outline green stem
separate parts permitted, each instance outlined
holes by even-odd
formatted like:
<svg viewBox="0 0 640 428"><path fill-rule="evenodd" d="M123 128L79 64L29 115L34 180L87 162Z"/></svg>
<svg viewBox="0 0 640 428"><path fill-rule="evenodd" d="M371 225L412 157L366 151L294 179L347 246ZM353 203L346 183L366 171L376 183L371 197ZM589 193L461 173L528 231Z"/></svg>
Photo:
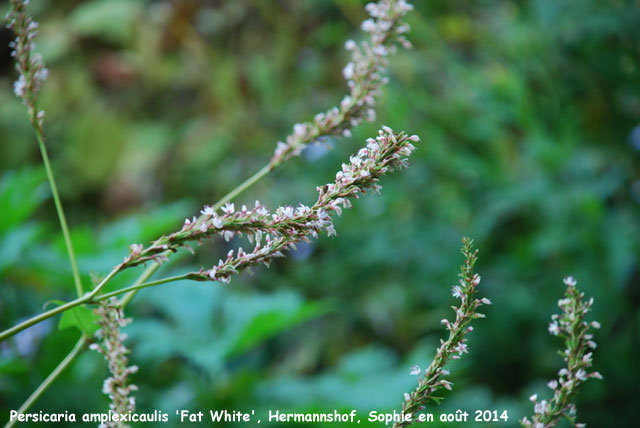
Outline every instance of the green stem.
<svg viewBox="0 0 640 428"><path fill-rule="evenodd" d="M27 399L17 411L19 415L27 412L30 408L58 378L65 369L66 369L82 350L86 343L87 337L83 334L77 342L72 351L68 354ZM16 419L7 422L4 426L4 428L11 428L19 421Z"/></svg>
<svg viewBox="0 0 640 428"><path fill-rule="evenodd" d="M117 266L89 293L87 293L83 296L35 316L16 325L0 333L0 342L12 336L25 329L67 310L77 306L91 301L100 291L119 271L119 266Z"/></svg>
<svg viewBox="0 0 640 428"><path fill-rule="evenodd" d="M216 210L223 206L226 203L230 201L246 190L248 188L265 176L273 169L270 164L267 164L258 171L253 175L220 199L219 201L214 204L212 208Z"/></svg>
<svg viewBox="0 0 640 428"><path fill-rule="evenodd" d="M136 291L144 288L176 281L188 278L188 274L164 278L159 280L147 282L136 281L132 286L101 295L97 295L106 283L117 273L117 269L114 269L107 278L106 278L90 293L88 293L83 296L35 316L15 326L0 333L0 341L12 336L25 329L65 311L86 303L95 303L109 298L115 296Z"/></svg>
<svg viewBox="0 0 640 428"><path fill-rule="evenodd" d="M76 290L78 297L83 296L83 288L77 265L73 248L67 223L62 204L60 199L55 180L50 163L43 136L38 127L35 127L37 139L46 172L50 186L60 224L65 242L70 262Z"/></svg>
<svg viewBox="0 0 640 428"><path fill-rule="evenodd" d="M144 272L137 278L133 285L138 285L143 283L157 271L160 266L160 263L153 262L150 266L146 268ZM137 295L138 290L134 290L129 292L121 299L120 304L122 308L126 307L133 299Z"/></svg>
<svg viewBox="0 0 640 428"><path fill-rule="evenodd" d="M91 302L97 302L108 299L112 297L127 293L136 292L141 289L181 280L188 279L189 275L185 274L171 277L164 278L157 280L148 282L138 283L122 289L100 295L92 299Z"/></svg>

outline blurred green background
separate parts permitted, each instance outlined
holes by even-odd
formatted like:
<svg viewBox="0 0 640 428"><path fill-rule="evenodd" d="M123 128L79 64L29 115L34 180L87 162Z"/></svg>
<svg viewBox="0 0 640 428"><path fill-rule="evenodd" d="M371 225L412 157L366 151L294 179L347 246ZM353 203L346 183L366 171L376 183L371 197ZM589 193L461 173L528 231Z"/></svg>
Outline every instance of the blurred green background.
<svg viewBox="0 0 640 428"><path fill-rule="evenodd" d="M606 379L586 383L578 399L579 419L593 427L635 427L640 406L640 264L640 2L627 0L586 0L460 1L420 0L408 18L414 49L394 56L376 123L359 126L351 138L330 139L331 151L317 147L292 160L235 201L248 204L257 198L271 206L315 201L315 186L332 180L341 163L383 124L422 136L410 169L384 179L382 197L366 196L336 221L337 238L322 238L266 268L235 279L231 285L179 283L142 291L128 310L135 322L127 328L132 362L141 368L134 378L139 412L165 410L175 422L175 409L298 410L358 409L364 422L367 412L399 409L403 393L416 386L410 365L427 366L444 331L438 321L452 315L450 287L457 281L460 237L470 235L480 249L480 294L494 301L469 338L470 353L450 366L455 389L433 413L461 410L509 410L509 426L532 411L529 394L550 395L545 383L561 368L560 340L547 334L547 322L564 290L562 277L573 274L586 294L595 298L593 317L603 325L596 335L595 367ZM342 46L347 38L362 38L357 26L365 17L361 0L216 1L34 0L31 7L42 27L38 45L51 72L42 94L48 144L86 285L92 272L102 276L125 256L131 242L145 242L174 229L206 203L212 203L267 162L276 144L294 125L339 102L346 89L340 72L348 57ZM0 30L0 327L5 328L41 310L45 301L73 299L72 277L37 147L23 107L11 91L15 74L9 53L10 31ZM55 318L0 344L0 412L3 422L71 348L79 332L58 329ZM108 402L100 390L107 373L104 361L96 352L85 352L33 409L38 411L106 412ZM213 264L229 245L216 241L163 267L157 277ZM128 285L140 271L134 269L118 277L112 287Z"/></svg>

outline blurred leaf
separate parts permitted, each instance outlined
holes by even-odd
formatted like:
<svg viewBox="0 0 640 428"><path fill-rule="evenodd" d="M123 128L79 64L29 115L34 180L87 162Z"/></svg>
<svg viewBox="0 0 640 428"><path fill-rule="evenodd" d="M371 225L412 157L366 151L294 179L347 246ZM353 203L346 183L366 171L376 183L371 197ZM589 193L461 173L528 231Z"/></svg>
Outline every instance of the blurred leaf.
<svg viewBox="0 0 640 428"><path fill-rule="evenodd" d="M83 36L93 36L105 39L107 41L123 44L128 42L133 35L134 25L135 21L141 11L142 5L139 1L119 0L95 0L84 2L74 10L69 18L69 24L74 31Z"/></svg>
<svg viewBox="0 0 640 428"><path fill-rule="evenodd" d="M97 322L97 317L91 309L84 305L81 305L68 310L63 313L59 323L59 329L61 330L72 327L76 327L82 332L84 332L87 336L92 337L95 332L99 329Z"/></svg>
<svg viewBox="0 0 640 428"><path fill-rule="evenodd" d="M2 207L2 215L0 215L0 234L13 227L25 221L36 209L48 195L48 189L45 182L45 175L43 169L30 168L26 168L21 170L6 172L0 180L0 207Z"/></svg>
<svg viewBox="0 0 640 428"><path fill-rule="evenodd" d="M261 313L254 317L236 337L236 340L229 347L227 351L227 356L231 356L239 354L245 351L266 339L280 332L288 329L307 320L326 314L330 308L326 303L305 302L293 312L274 309L270 311Z"/></svg>

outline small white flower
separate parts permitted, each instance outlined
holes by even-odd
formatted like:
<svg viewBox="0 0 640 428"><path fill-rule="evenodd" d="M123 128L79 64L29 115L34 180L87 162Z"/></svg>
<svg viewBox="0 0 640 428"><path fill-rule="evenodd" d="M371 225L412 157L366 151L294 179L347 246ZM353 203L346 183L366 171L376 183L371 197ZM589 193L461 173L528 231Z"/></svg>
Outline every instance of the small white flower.
<svg viewBox="0 0 640 428"><path fill-rule="evenodd" d="M413 365L410 369L410 374L413 375L419 375L421 372L421 370L419 366L417 365Z"/></svg>
<svg viewBox="0 0 640 428"><path fill-rule="evenodd" d="M468 349L466 344L462 342L459 342L457 346L454 349L461 355L468 352Z"/></svg>
<svg viewBox="0 0 640 428"><path fill-rule="evenodd" d="M215 228L220 229L223 227L223 224L220 218L216 216L211 219L211 223Z"/></svg>
<svg viewBox="0 0 640 428"><path fill-rule="evenodd" d="M221 209L225 214L230 215L234 213L235 211L235 206L233 203L227 202Z"/></svg>
<svg viewBox="0 0 640 428"><path fill-rule="evenodd" d="M453 297L457 298L461 298L462 296L462 290L460 286L454 286L452 289L452 293Z"/></svg>
<svg viewBox="0 0 640 428"><path fill-rule="evenodd" d="M205 206L203 210L201 210L201 214L205 215L206 216L212 216L216 213L215 212L212 207L208 206Z"/></svg>
<svg viewBox="0 0 640 428"><path fill-rule="evenodd" d="M568 276L563 279L563 282L568 286L574 286L578 283L577 282L572 276Z"/></svg>
<svg viewBox="0 0 640 428"><path fill-rule="evenodd" d="M366 32L372 32L376 30L376 26L375 22L371 19L366 19L368 20L363 21L361 25L361 29Z"/></svg>

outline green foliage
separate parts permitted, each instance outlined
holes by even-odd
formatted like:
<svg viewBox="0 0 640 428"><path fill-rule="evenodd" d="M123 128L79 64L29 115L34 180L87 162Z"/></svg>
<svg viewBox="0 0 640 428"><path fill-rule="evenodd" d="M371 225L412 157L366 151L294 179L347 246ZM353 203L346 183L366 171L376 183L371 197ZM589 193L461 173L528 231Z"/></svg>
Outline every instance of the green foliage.
<svg viewBox="0 0 640 428"><path fill-rule="evenodd" d="M92 337L99 327L97 323L96 324L97 317L89 307L82 305L71 309L64 312L61 317L59 323L59 329L61 330L72 327L76 328L85 334L89 337Z"/></svg>

